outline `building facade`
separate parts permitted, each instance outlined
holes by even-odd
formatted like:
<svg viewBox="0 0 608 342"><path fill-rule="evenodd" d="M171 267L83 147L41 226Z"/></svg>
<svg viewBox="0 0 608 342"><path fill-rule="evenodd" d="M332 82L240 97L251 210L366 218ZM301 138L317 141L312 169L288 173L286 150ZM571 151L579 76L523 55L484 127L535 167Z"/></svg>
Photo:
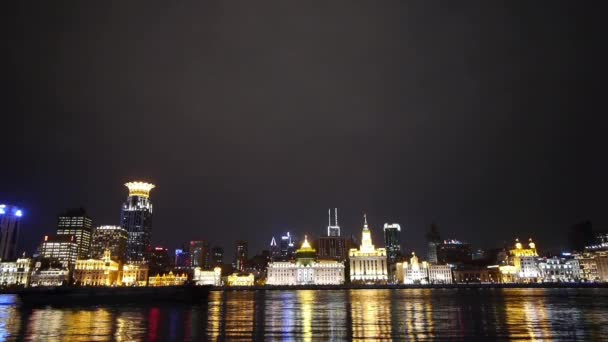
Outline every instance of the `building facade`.
<svg viewBox="0 0 608 342"><path fill-rule="evenodd" d="M349 250L350 268L350 282L384 282L388 281L388 273L386 251L384 248L375 248L372 242L371 233L367 221L366 214L364 217L364 224L362 232L362 238L359 250L354 248Z"/></svg>
<svg viewBox="0 0 608 342"><path fill-rule="evenodd" d="M387 256L387 260L389 264L393 264L397 262L398 259L401 255L401 244L400 240L401 234L401 226L396 223L388 224L390 223L384 223L384 233L385 245Z"/></svg>
<svg viewBox="0 0 608 342"><path fill-rule="evenodd" d="M266 285L334 285L343 284L345 280L345 268L343 263L335 260L316 260L316 250L312 248L305 237L305 239L300 249L296 251L296 261L277 261L268 263Z"/></svg>
<svg viewBox="0 0 608 342"><path fill-rule="evenodd" d="M129 189L128 197L122 208L121 215L121 227L128 231L127 252L127 261L140 261L147 260L150 248L152 229L152 222L153 206L150 197L150 191L156 186L152 184L141 182L129 182L124 185Z"/></svg>
<svg viewBox="0 0 608 342"><path fill-rule="evenodd" d="M110 250L106 249L101 259L85 259L77 260L74 269L73 276L75 285L80 286L115 286L120 285L120 263L112 259Z"/></svg>
<svg viewBox="0 0 608 342"><path fill-rule="evenodd" d="M214 246L211 251L212 257L212 263L213 267L221 267L224 263L224 248L219 246Z"/></svg>
<svg viewBox="0 0 608 342"><path fill-rule="evenodd" d="M222 273L220 267L216 267L212 270L204 270L199 267L194 269L193 281L196 285L201 286L206 285L217 286L221 286L221 281Z"/></svg>
<svg viewBox="0 0 608 342"><path fill-rule="evenodd" d="M30 287L49 286L61 286L69 284L70 278L70 272L68 269L60 268L50 268L46 269L37 269L32 272L30 279Z"/></svg>
<svg viewBox="0 0 608 342"><path fill-rule="evenodd" d="M32 271L33 261L29 258L20 258L15 261L6 261L0 262L0 286L29 286L30 275Z"/></svg>
<svg viewBox="0 0 608 342"><path fill-rule="evenodd" d="M74 236L77 244L77 259L85 259L90 257L91 244L92 238L92 220L83 208L79 208L77 209L71 209L60 215L58 219L56 234L66 236Z"/></svg>
<svg viewBox="0 0 608 342"><path fill-rule="evenodd" d="M430 227L430 231L426 234L427 246L428 246L427 257L429 263L438 263L437 254L437 247L441 242L441 238L439 234L437 226L433 223Z"/></svg>
<svg viewBox="0 0 608 342"><path fill-rule="evenodd" d="M580 280L580 269L578 260L574 259L568 259L561 257L553 257L549 258L543 258L538 261L539 277L542 282L574 282Z"/></svg>
<svg viewBox="0 0 608 342"><path fill-rule="evenodd" d="M76 241L76 237L72 235L53 235L49 236L45 236L40 249L40 257L60 263L62 267L67 269L72 270L77 259L78 253L78 244Z"/></svg>
<svg viewBox="0 0 608 342"><path fill-rule="evenodd" d="M243 275L241 275L237 273L233 273L233 274L227 276L226 279L226 285L229 286L253 286L255 283L255 278L253 274Z"/></svg>
<svg viewBox="0 0 608 342"><path fill-rule="evenodd" d="M0 260L6 261L13 260L17 257L18 252L17 252L20 229L20 223L23 216L23 212L20 208L10 205L0 204Z"/></svg>
<svg viewBox="0 0 608 342"><path fill-rule="evenodd" d="M428 267L428 274L429 272L428 280L430 284L453 284L453 279L452 270L449 265L429 264Z"/></svg>
<svg viewBox="0 0 608 342"><path fill-rule="evenodd" d="M185 284L188 279L188 275L184 273L180 274L174 274L170 270L170 272L166 274L158 275L151 277L149 277L148 282L148 286L152 287L171 286L180 286Z"/></svg>
<svg viewBox="0 0 608 342"><path fill-rule="evenodd" d="M472 260L472 256L471 249L469 244L455 239L451 239L449 240L445 240L440 243L436 246L437 262L439 264L461 264L466 263Z"/></svg>
<svg viewBox="0 0 608 342"><path fill-rule="evenodd" d="M126 249L128 237L128 233L127 230L119 226L111 226L107 225L97 227L93 230L93 234L91 248L91 259L100 259L104 257L105 250L109 249L113 259L120 262L126 262Z"/></svg>
<svg viewBox="0 0 608 342"><path fill-rule="evenodd" d="M148 276L149 272L148 265L143 263L128 263L123 266L122 271L121 278L121 282L123 286L147 286Z"/></svg>

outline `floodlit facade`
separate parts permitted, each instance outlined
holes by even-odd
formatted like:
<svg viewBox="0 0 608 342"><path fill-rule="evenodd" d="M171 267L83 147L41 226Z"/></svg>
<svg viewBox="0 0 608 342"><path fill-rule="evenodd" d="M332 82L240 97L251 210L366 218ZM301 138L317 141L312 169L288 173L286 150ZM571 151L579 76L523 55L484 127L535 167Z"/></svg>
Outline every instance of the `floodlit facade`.
<svg viewBox="0 0 608 342"><path fill-rule="evenodd" d="M105 250L109 249L113 259L122 262L126 261L126 248L128 236L127 230L119 226L106 225L94 228L91 247L91 259L100 259L104 257Z"/></svg>
<svg viewBox="0 0 608 342"><path fill-rule="evenodd" d="M535 244L530 238L529 241L528 246L525 247L517 238L516 240L515 247L509 251L508 262L506 265L501 265L499 269L502 275L502 282L536 282L540 276L540 272L538 266L538 255Z"/></svg>
<svg viewBox="0 0 608 342"><path fill-rule="evenodd" d="M177 286L184 285L188 279L188 275L184 273L180 274L174 274L171 272L167 273L169 274L157 275L149 278L148 282L148 286L152 287L171 286Z"/></svg>
<svg viewBox="0 0 608 342"><path fill-rule="evenodd" d="M538 266L540 274L539 273L540 279L544 282L574 282L579 280L580 274L579 262L575 259L568 259L560 257L553 257L551 258L544 258L539 261Z"/></svg>
<svg viewBox="0 0 608 342"><path fill-rule="evenodd" d="M240 275L236 273L227 276L226 279L226 285L231 287L236 286L253 286L255 282L254 275L251 273L247 275Z"/></svg>
<svg viewBox="0 0 608 342"><path fill-rule="evenodd" d="M266 285L335 285L344 283L345 278L344 263L333 260L326 260L316 261L316 250L311 247L305 235L305 239L300 249L296 251L296 261L277 261L268 263Z"/></svg>
<svg viewBox="0 0 608 342"><path fill-rule="evenodd" d="M418 258L413 252L409 262L398 263L397 266L401 266L403 270L401 273L403 274L403 284L428 284L429 271L427 262L423 261L419 262Z"/></svg>
<svg viewBox="0 0 608 342"><path fill-rule="evenodd" d="M28 258L21 258L13 261L0 262L0 286L28 286L32 269L32 259Z"/></svg>
<svg viewBox="0 0 608 342"><path fill-rule="evenodd" d="M40 249L40 257L50 259L59 262L64 268L73 269L78 255L78 244L76 241L76 237L72 235L55 235L53 236L45 236Z"/></svg>
<svg viewBox="0 0 608 342"><path fill-rule="evenodd" d="M194 270L193 280L195 284L200 286L204 285L221 286L221 279L222 273L220 267L216 267L212 270L204 270L197 266Z"/></svg>
<svg viewBox="0 0 608 342"><path fill-rule="evenodd" d="M17 247L20 229L20 223L23 216L23 210L14 206L4 204L0 204L0 259L5 261L14 260L17 256Z"/></svg>
<svg viewBox="0 0 608 342"><path fill-rule="evenodd" d="M453 284L453 279L452 270L450 266L448 265L428 264L428 279L430 284Z"/></svg>
<svg viewBox="0 0 608 342"><path fill-rule="evenodd" d="M147 265L143 263L129 263L124 265L122 269L121 282L123 286L147 286L148 276L149 270Z"/></svg>
<svg viewBox="0 0 608 342"><path fill-rule="evenodd" d="M77 209L72 209L67 211L58 217L58 220L56 234L66 236L74 236L77 246L77 259L85 259L90 257L90 253L92 237L92 219L88 216L83 208L79 208Z"/></svg>
<svg viewBox="0 0 608 342"><path fill-rule="evenodd" d="M371 233L368 226L366 215L364 215L364 227L363 227L361 244L359 249L350 249L349 253L350 265L350 278L351 282L386 282L388 279L387 260L386 251L384 248L375 248L372 242Z"/></svg>
<svg viewBox="0 0 608 342"><path fill-rule="evenodd" d="M102 259L93 259L77 260L75 265L73 278L76 285L83 286L115 286L120 284L119 273L120 275L120 264L112 259L109 248L104 253L104 254Z"/></svg>
<svg viewBox="0 0 608 342"><path fill-rule="evenodd" d="M61 286L69 284L69 276L70 270L63 268L50 268L46 269L38 269L33 272L30 278L30 287L47 286Z"/></svg>
<svg viewBox="0 0 608 342"><path fill-rule="evenodd" d="M143 182L129 182L124 185L129 189L128 197L122 208L121 215L121 227L128 231L127 250L127 261L141 261L148 260L148 252L150 248L152 229L152 220L153 206L150 200L150 192L156 185Z"/></svg>

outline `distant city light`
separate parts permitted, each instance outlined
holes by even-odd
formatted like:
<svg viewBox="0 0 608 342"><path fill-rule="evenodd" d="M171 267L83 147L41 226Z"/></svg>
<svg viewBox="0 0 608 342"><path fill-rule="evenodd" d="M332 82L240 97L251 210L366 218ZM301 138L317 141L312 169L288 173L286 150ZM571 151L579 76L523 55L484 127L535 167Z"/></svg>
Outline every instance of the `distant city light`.
<svg viewBox="0 0 608 342"><path fill-rule="evenodd" d="M5 214L6 213L4 207L2 207L4 206L0 207L0 214Z"/></svg>
<svg viewBox="0 0 608 342"><path fill-rule="evenodd" d="M20 217L24 216L23 215L23 214L22 210L16 210L15 215L15 216Z"/></svg>

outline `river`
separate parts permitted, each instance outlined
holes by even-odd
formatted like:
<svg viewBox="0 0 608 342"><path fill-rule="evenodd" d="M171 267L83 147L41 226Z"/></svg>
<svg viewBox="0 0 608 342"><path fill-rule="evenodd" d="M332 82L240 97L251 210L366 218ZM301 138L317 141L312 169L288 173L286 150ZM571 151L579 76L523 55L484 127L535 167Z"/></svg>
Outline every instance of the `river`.
<svg viewBox="0 0 608 342"><path fill-rule="evenodd" d="M144 340L153 341L225 339L260 340L286 339L291 340L356 340L385 339L434 340L442 339L471 340L519 339L540 340L599 340L608 338L608 289L363 289L351 290L211 291L208 301L194 305L170 304L74 306L68 303L60 306L35 307L23 306L14 295L0 295L0 341L10 340L121 341Z"/></svg>

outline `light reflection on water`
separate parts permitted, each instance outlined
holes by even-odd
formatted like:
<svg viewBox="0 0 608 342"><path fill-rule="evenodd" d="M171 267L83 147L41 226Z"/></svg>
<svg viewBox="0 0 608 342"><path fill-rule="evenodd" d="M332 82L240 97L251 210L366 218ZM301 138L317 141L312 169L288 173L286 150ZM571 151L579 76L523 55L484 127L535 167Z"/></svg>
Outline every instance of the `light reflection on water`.
<svg viewBox="0 0 608 342"><path fill-rule="evenodd" d="M363 290L235 291L211 292L206 303L199 305L162 305L27 307L19 305L15 296L0 295L0 340L116 341L146 340L153 341L219 339L294 339L308 341L323 339L341 340L400 339L416 340L433 339L485 339L506 338L536 340L599 340L608 335L608 289L562 289L428 290L424 289L390 290Z"/></svg>

